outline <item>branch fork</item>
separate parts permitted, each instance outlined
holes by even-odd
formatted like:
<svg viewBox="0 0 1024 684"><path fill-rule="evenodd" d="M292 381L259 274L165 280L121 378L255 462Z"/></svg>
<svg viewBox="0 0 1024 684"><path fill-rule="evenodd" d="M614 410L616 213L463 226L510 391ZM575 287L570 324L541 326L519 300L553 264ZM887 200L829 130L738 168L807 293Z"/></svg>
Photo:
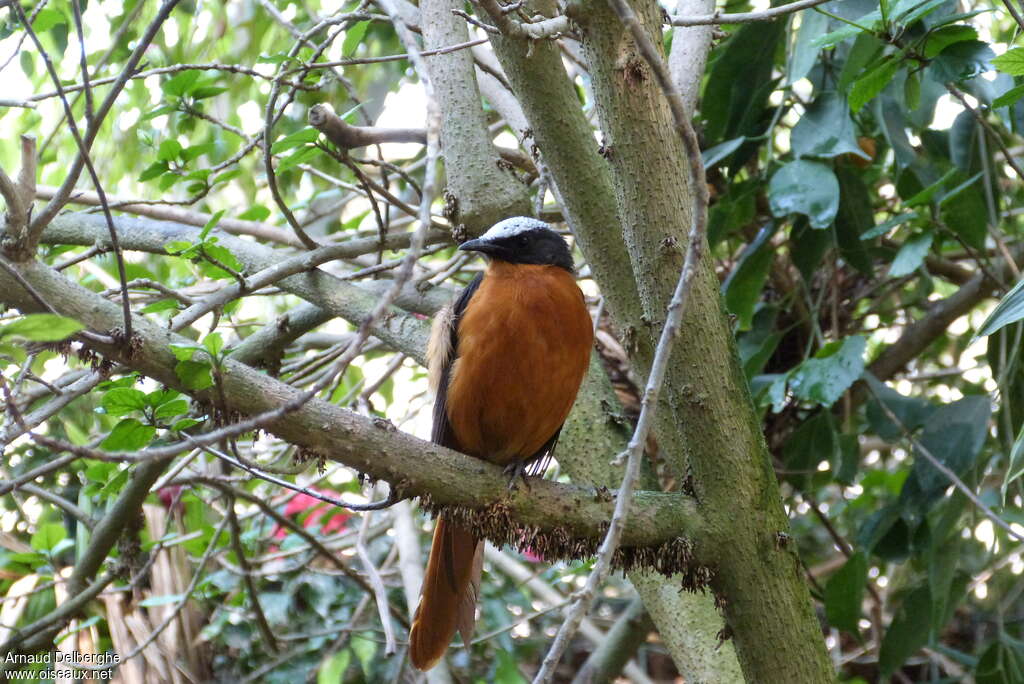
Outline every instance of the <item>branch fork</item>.
<svg viewBox="0 0 1024 684"><path fill-rule="evenodd" d="M27 244L27 232L36 190L36 174L37 164L36 141L33 136L21 135L21 167L15 182L0 167L0 193L7 205L7 234L4 238L4 251L15 260L24 260L31 255L34 247Z"/></svg>

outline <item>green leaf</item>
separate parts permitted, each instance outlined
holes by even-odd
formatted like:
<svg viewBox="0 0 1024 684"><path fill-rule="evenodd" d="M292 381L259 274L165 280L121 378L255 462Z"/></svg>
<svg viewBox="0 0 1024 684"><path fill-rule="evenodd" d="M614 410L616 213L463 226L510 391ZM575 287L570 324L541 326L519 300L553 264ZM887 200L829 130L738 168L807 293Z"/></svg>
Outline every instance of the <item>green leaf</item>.
<svg viewBox="0 0 1024 684"><path fill-rule="evenodd" d="M200 390L212 387L214 383L211 372L211 366L207 363L187 360L178 362L175 367L175 373L186 389L195 390Z"/></svg>
<svg viewBox="0 0 1024 684"><path fill-rule="evenodd" d="M204 421L190 418L185 418L174 423L171 429L176 432L179 432L188 429L188 428L199 424Z"/></svg>
<svg viewBox="0 0 1024 684"><path fill-rule="evenodd" d="M894 228L908 221L918 218L917 212L906 212L891 218L869 230L865 232L861 235L861 240L870 240L885 234Z"/></svg>
<svg viewBox="0 0 1024 684"><path fill-rule="evenodd" d="M217 357L223 348L223 342L222 337L219 332L212 332L203 339L203 346L213 357Z"/></svg>
<svg viewBox="0 0 1024 684"><path fill-rule="evenodd" d="M705 134L709 145L742 136L758 136L764 132L762 120L769 97L774 89L773 73L774 55L785 31L782 21L759 25L749 24L741 26L716 52L718 57L709 65L709 75L703 92L701 113L706 122Z"/></svg>
<svg viewBox="0 0 1024 684"><path fill-rule="evenodd" d="M1018 47L1009 50L1003 54L991 59L991 64L999 71L1012 75L1024 75L1024 48Z"/></svg>
<svg viewBox="0 0 1024 684"><path fill-rule="evenodd" d="M910 592L903 600L883 638L879 653L879 663L882 679L887 679L911 656L927 643L930 631L930 609L931 605L928 585L924 584Z"/></svg>
<svg viewBox="0 0 1024 684"><path fill-rule="evenodd" d="M169 346L172 352L179 361L191 360L193 358L195 351L202 349L201 346L194 344L183 344L171 343Z"/></svg>
<svg viewBox="0 0 1024 684"><path fill-rule="evenodd" d="M1003 502L1005 504L1007 490L1012 483L1024 475L1024 427L1022 427L1017 436L1012 446L1007 467L1004 476L1001 491Z"/></svg>
<svg viewBox="0 0 1024 684"><path fill-rule="evenodd" d="M711 168L726 158L739 148L746 140L746 137L742 136L726 141L702 152L702 158L705 168Z"/></svg>
<svg viewBox="0 0 1024 684"><path fill-rule="evenodd" d="M351 661L351 651L347 649L333 653L321 664L317 674L317 684L337 684L343 681L343 675L348 668Z"/></svg>
<svg viewBox="0 0 1024 684"><path fill-rule="evenodd" d="M42 552L51 552L62 541L66 538L66 531L63 524L59 523L47 523L39 526L32 536L30 542L33 549Z"/></svg>
<svg viewBox="0 0 1024 684"><path fill-rule="evenodd" d="M800 25L787 72L786 83L791 84L806 76L814 65L822 46L815 44L816 39L824 33L828 24L828 18L825 14L811 11L802 13L800 17Z"/></svg>
<svg viewBox="0 0 1024 684"><path fill-rule="evenodd" d="M918 429L938 407L927 400L903 395L878 380L871 373L866 373L864 377L874 397L866 406L866 416L873 431L889 443L899 441L904 434L902 429L891 420L881 406L880 402L891 411L905 428L912 432Z"/></svg>
<svg viewBox="0 0 1024 684"><path fill-rule="evenodd" d="M191 97L195 100L199 100L209 98L230 90L226 87L222 86L205 85L194 88L190 93Z"/></svg>
<svg viewBox="0 0 1024 684"><path fill-rule="evenodd" d="M39 313L26 315L0 328L0 338L9 337L14 337L33 342L54 342L63 340L84 329L84 325L74 319L50 313Z"/></svg>
<svg viewBox="0 0 1024 684"><path fill-rule="evenodd" d="M181 158L187 162L193 161L203 155L210 155L216 150L216 146L212 143L204 143L184 148L181 152ZM189 175L189 178L197 178L204 180L210 174L210 169L203 169L199 171ZM197 175L195 174L201 174L201 177Z"/></svg>
<svg viewBox="0 0 1024 684"><path fill-rule="evenodd" d="M170 169L166 161L158 161L148 165L139 176L137 180L140 182L146 182L162 175Z"/></svg>
<svg viewBox="0 0 1024 684"><path fill-rule="evenodd" d="M277 173L282 173L300 164L307 162L320 154L321 150L318 148L310 146L299 149L279 162L276 168Z"/></svg>
<svg viewBox="0 0 1024 684"><path fill-rule="evenodd" d="M917 110L920 105L921 97L921 81L919 72L909 72L904 83L904 98L906 107L908 111L912 111Z"/></svg>
<svg viewBox="0 0 1024 684"><path fill-rule="evenodd" d="M796 489L803 489L808 487L812 477L817 473L818 464L823 461L834 462L839 457L839 442L834 418L829 411L821 411L803 422L786 441L782 456L787 472L787 478Z"/></svg>
<svg viewBox="0 0 1024 684"><path fill-rule="evenodd" d="M940 463L961 478L973 465L980 455L987 435L991 408L989 397L985 395L968 397L940 407L932 413L924 423L917 444L924 448ZM946 489L952 484L949 478L939 470L915 448L915 457L911 472L900 493L900 503L909 515L923 515L935 502L943 497Z"/></svg>
<svg viewBox="0 0 1024 684"><path fill-rule="evenodd" d="M854 125L845 102L837 93L829 91L821 94L807 109L791 132L791 146L796 157L833 157L843 154L853 154L868 160L867 155L861 150L857 142Z"/></svg>
<svg viewBox="0 0 1024 684"><path fill-rule="evenodd" d="M319 136L319 131L311 127L302 129L283 138L277 141L272 145L271 150L272 154L279 154L285 151L304 145L316 142Z"/></svg>
<svg viewBox="0 0 1024 684"><path fill-rule="evenodd" d="M832 169L821 163L802 160L787 163L772 176L769 186L769 196L772 213L779 218L784 218L794 213L804 214L809 218L811 226L815 228L826 228L832 223L839 208L840 191L838 181Z"/></svg>
<svg viewBox="0 0 1024 684"><path fill-rule="evenodd" d="M162 141L159 147L157 156L158 160L168 162L177 158L182 151L182 146L177 140L171 139Z"/></svg>
<svg viewBox="0 0 1024 684"><path fill-rule="evenodd" d="M974 680L976 684L1018 684L1024 680L1024 643L1012 637L1001 630L998 639L986 648L979 659L974 672Z"/></svg>
<svg viewBox="0 0 1024 684"><path fill-rule="evenodd" d="M256 205L250 208L238 216L237 218L241 220L260 221L264 221L271 215L271 211L265 206Z"/></svg>
<svg viewBox="0 0 1024 684"><path fill-rule="evenodd" d="M994 57L994 53L986 42L977 40L970 40L951 44L932 60L928 69L935 80L942 83L968 80L991 69L991 63Z"/></svg>
<svg viewBox="0 0 1024 684"><path fill-rule="evenodd" d="M219 223L225 212L225 210L217 210L205 224L200 233L200 241L205 241L214 227Z"/></svg>
<svg viewBox="0 0 1024 684"><path fill-rule="evenodd" d="M864 354L866 347L866 341L864 337L856 335L825 345L814 357L803 362L792 375L790 381L790 388L796 396L804 400L816 403L826 408L830 407L860 376L864 369Z"/></svg>
<svg viewBox="0 0 1024 684"><path fill-rule="evenodd" d="M200 77L200 71L190 69L181 72L161 84L162 90L169 95L179 97L187 95L192 91Z"/></svg>
<svg viewBox="0 0 1024 684"><path fill-rule="evenodd" d="M857 79L852 85L848 97L849 108L855 113L859 112L861 108L882 91L894 77L900 65L900 59L894 55L889 55L883 61L869 70Z"/></svg>
<svg viewBox="0 0 1024 684"><path fill-rule="evenodd" d="M141 313L156 313L165 311L178 309L178 301L171 298L166 298L151 303L141 309Z"/></svg>
<svg viewBox="0 0 1024 684"><path fill-rule="evenodd" d="M836 175L841 191L839 209L835 219L835 239L838 244L840 253L844 260L869 278L874 276L873 261L862 236L874 227L874 217L872 209L872 196L865 182L863 174L859 173L849 164L840 164L836 170Z"/></svg>
<svg viewBox="0 0 1024 684"><path fill-rule="evenodd" d="M142 391L130 388L114 388L105 393L101 400L101 405L108 415L119 416L135 411L141 411L148 407L146 396Z"/></svg>
<svg viewBox="0 0 1024 684"><path fill-rule="evenodd" d="M830 625L856 635L860 632L858 623L862 613L862 601L867 579L868 562L864 553L858 552L851 556L844 565L829 578L824 591L824 599L826 616Z"/></svg>
<svg viewBox="0 0 1024 684"><path fill-rule="evenodd" d="M1022 84L1011 88L994 99L991 106L996 109L1009 106L1014 104L1024 96L1024 84Z"/></svg>
<svg viewBox="0 0 1024 684"><path fill-rule="evenodd" d="M187 401L183 399L178 399L162 405L155 410L154 417L157 420L163 420L184 414L188 411L189 405Z"/></svg>
<svg viewBox="0 0 1024 684"><path fill-rule="evenodd" d="M63 14L59 11L51 8L43 8L37 14L32 23L33 30L37 33L43 33L60 24L67 25L67 20Z"/></svg>
<svg viewBox="0 0 1024 684"><path fill-rule="evenodd" d="M817 38L813 43L819 47L824 48L832 47L845 40L852 37L861 35L865 33L865 28L869 32L875 32L881 23L881 11L877 9L860 17L853 22L854 25L844 23L840 29L826 34Z"/></svg>
<svg viewBox="0 0 1024 684"><path fill-rule="evenodd" d="M377 651L377 647L375 643L359 634L353 634L350 640L350 646L359 661L364 673L368 679L371 678L372 670L372 664Z"/></svg>
<svg viewBox="0 0 1024 684"><path fill-rule="evenodd" d="M965 25L954 25L943 27L930 33L925 44L924 53L925 57L929 59L933 58L940 54L945 48L954 43L971 40L977 40L978 36L977 31L972 27Z"/></svg>
<svg viewBox="0 0 1024 684"><path fill-rule="evenodd" d="M113 451L133 451L138 450L149 444L155 434L156 428L152 426L144 425L134 418L128 418L120 421L100 445L104 450Z"/></svg>
<svg viewBox="0 0 1024 684"><path fill-rule="evenodd" d="M908 239L900 248L890 267L889 277L901 277L915 271L923 262L931 246L934 236L932 232L926 232Z"/></svg>
<svg viewBox="0 0 1024 684"><path fill-rule="evenodd" d="M990 335L1009 324L1014 323L1024 318L1024 279L1022 279L1002 298L983 323L975 337L978 338Z"/></svg>
<svg viewBox="0 0 1024 684"><path fill-rule="evenodd" d="M138 605L142 607L154 607L180 603L185 598L185 594L167 594L165 595L151 596L138 602Z"/></svg>
<svg viewBox="0 0 1024 684"><path fill-rule="evenodd" d="M362 41L369 26L370 21L360 21L346 30L344 40L342 46L342 55L348 57L353 55L357 47Z"/></svg>
<svg viewBox="0 0 1024 684"><path fill-rule="evenodd" d="M20 56L20 65L24 74L30 79L34 76L34 62L32 53L27 50L22 50Z"/></svg>
<svg viewBox="0 0 1024 684"><path fill-rule="evenodd" d="M771 247L770 240L776 229L776 225L772 222L762 228L754 240L745 249L739 259L737 264L722 287L725 293L726 305L730 312L738 316L739 330L750 330L755 306L762 290L773 260L773 251Z"/></svg>

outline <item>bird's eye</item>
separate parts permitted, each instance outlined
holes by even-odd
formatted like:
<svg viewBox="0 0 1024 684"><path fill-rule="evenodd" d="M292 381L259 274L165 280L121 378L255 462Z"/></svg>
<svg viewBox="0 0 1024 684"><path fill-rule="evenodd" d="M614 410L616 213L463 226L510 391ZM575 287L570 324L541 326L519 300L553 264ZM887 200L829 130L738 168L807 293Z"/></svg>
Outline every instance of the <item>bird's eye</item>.
<svg viewBox="0 0 1024 684"><path fill-rule="evenodd" d="M524 235L517 237L517 245L520 247L526 247L529 243L529 238Z"/></svg>

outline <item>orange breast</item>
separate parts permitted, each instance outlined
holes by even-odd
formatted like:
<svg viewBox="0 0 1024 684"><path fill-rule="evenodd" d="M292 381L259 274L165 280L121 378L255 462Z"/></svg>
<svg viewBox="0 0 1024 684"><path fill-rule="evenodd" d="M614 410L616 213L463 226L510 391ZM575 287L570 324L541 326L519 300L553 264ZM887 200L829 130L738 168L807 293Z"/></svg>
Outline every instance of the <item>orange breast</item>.
<svg viewBox="0 0 1024 684"><path fill-rule="evenodd" d="M592 323L581 294L570 273L559 267L492 262L479 288L470 301L459 323L457 355L448 390L447 408L450 424L463 452L502 465L534 455L565 421L587 368L592 344Z"/></svg>

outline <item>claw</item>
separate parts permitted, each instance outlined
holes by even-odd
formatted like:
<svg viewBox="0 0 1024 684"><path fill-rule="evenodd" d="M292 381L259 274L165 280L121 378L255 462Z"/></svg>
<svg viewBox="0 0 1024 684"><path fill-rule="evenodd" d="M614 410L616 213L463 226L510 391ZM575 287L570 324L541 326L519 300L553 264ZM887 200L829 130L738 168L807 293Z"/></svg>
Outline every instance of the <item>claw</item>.
<svg viewBox="0 0 1024 684"><path fill-rule="evenodd" d="M517 460L505 467L503 473L509 477L508 489L512 490L517 488L517 479L521 478L524 485L528 491L530 487L527 477L527 466L525 462L521 460Z"/></svg>

